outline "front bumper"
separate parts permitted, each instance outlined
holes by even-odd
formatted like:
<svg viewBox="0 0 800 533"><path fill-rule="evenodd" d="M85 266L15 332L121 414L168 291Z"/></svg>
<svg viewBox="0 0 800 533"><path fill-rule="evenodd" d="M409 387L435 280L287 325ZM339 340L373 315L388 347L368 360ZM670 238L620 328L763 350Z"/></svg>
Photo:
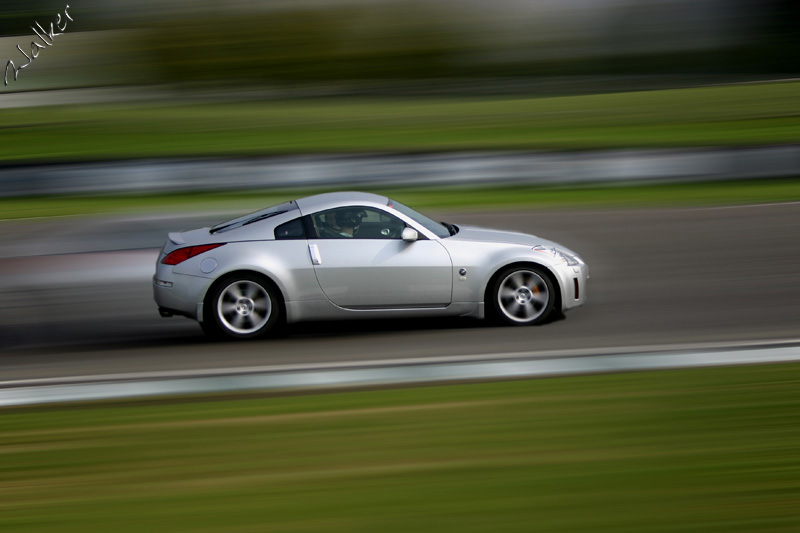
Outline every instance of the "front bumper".
<svg viewBox="0 0 800 533"><path fill-rule="evenodd" d="M561 266L557 269L562 295L561 310L564 311L583 305L586 300L587 288L587 282L589 278L588 266L582 262L578 265L574 266L565 265Z"/></svg>

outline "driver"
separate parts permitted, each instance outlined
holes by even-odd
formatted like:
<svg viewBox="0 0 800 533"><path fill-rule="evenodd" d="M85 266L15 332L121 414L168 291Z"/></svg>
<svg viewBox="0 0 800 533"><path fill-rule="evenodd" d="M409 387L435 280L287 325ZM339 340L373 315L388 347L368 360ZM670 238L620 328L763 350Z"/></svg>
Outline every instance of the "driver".
<svg viewBox="0 0 800 533"><path fill-rule="evenodd" d="M317 223L320 238L352 238L356 236L362 221L367 216L365 210L355 208L343 208L338 210L334 210L324 213Z"/></svg>
<svg viewBox="0 0 800 533"><path fill-rule="evenodd" d="M363 211L356 209L342 209L335 213L334 218L337 226L338 236L344 238L350 238L354 237L358 230L365 215Z"/></svg>

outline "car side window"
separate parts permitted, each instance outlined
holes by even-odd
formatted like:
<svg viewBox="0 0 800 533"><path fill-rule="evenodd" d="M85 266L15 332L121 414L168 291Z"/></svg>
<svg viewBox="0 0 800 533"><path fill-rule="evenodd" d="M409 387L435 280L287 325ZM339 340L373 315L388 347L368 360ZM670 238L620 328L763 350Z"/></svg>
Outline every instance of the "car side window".
<svg viewBox="0 0 800 533"><path fill-rule="evenodd" d="M326 239L400 239L405 225L403 221L396 217L381 210L367 207L354 206L333 209L320 212L312 215L312 222L317 238Z"/></svg>
<svg viewBox="0 0 800 533"><path fill-rule="evenodd" d="M276 227L274 232L276 240L306 239L306 234L302 218L298 218L282 224Z"/></svg>

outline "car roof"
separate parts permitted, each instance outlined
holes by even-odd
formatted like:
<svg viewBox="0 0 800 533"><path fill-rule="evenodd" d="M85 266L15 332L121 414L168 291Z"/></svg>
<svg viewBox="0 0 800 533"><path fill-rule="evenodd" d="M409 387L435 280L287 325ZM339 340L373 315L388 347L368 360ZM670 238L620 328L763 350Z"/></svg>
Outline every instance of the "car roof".
<svg viewBox="0 0 800 533"><path fill-rule="evenodd" d="M322 210L331 209L337 207L352 205L377 206L386 206L389 201L387 197L370 193L348 191L350 192L338 192L326 193L307 197L296 200L296 203L302 214L310 214Z"/></svg>

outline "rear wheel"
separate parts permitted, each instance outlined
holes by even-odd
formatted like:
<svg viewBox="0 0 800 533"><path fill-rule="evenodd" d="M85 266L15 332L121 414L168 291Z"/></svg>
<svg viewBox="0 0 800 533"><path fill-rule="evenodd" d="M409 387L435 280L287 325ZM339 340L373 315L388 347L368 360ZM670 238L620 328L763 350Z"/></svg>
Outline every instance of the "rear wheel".
<svg viewBox="0 0 800 533"><path fill-rule="evenodd" d="M248 339L262 337L275 327L280 315L280 304L273 288L264 278L256 275L243 273L227 277L215 286L209 294L204 307L205 314L203 328L209 335L243 339Z"/></svg>
<svg viewBox="0 0 800 533"><path fill-rule="evenodd" d="M502 322L513 325L527 325L538 324L546 321L553 311L555 300L555 292L553 284L548 274L538 266L521 266L511 267L503 271L494 282L490 295L492 306L495 312L495 316Z"/></svg>

